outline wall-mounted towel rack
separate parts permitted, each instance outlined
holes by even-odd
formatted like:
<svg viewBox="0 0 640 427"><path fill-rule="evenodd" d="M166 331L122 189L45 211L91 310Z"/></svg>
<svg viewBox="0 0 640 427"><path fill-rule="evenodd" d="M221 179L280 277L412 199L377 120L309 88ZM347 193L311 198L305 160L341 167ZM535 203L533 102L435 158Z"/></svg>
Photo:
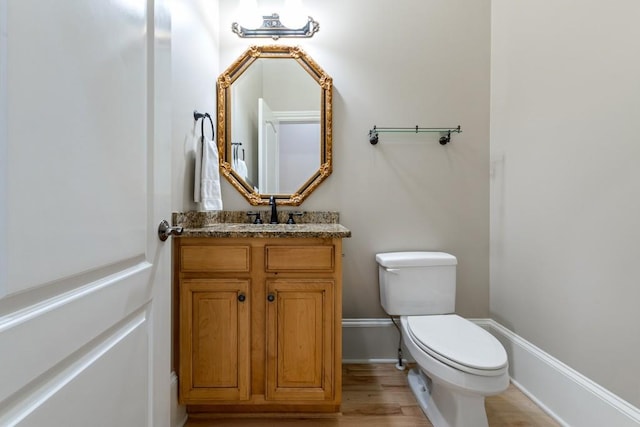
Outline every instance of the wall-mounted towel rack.
<svg viewBox="0 0 640 427"><path fill-rule="evenodd" d="M377 144L379 140L379 133L384 133L386 132L391 133L395 132L404 133L413 133L436 132L443 134L438 141L442 145L446 145L451 139L451 133L460 133L462 132L460 124L456 127L443 127L431 128L415 126L416 127L378 127L374 125L372 129L369 132L369 142L373 145Z"/></svg>
<svg viewBox="0 0 640 427"><path fill-rule="evenodd" d="M212 131L212 135L211 140L214 140L215 136L214 125L211 116L207 113L201 113L196 110L194 110L193 115L194 119L196 122L201 119L202 119L201 126L201 137L205 138L204 137L204 124L206 118L210 121Z"/></svg>

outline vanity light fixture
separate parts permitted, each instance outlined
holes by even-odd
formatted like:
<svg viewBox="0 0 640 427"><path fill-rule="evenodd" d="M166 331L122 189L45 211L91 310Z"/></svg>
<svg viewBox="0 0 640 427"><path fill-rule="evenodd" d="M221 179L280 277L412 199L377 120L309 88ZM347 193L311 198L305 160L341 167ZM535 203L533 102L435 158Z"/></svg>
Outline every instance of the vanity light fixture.
<svg viewBox="0 0 640 427"><path fill-rule="evenodd" d="M298 29L290 29L282 25L278 14L274 13L270 15L263 16L263 23L260 28L252 29L248 29L241 26L235 21L232 25L232 31L242 38L271 38L275 40L286 37L299 38L311 38L319 29L319 23L309 16L306 24L302 27Z"/></svg>

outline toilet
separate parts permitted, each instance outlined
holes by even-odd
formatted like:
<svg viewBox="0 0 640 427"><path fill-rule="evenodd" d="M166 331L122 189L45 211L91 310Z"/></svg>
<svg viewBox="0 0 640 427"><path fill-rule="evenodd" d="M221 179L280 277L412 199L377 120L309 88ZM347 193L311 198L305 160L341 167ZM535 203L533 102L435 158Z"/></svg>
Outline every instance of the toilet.
<svg viewBox="0 0 640 427"><path fill-rule="evenodd" d="M488 427L484 401L485 397L503 392L509 385L508 362L506 351L497 339L479 326L453 313L455 308L456 272L457 258L451 254L440 252L392 252L376 254L376 260L379 266L379 283L382 308L390 315L399 316L403 341L418 366L408 373L409 385L422 409L435 427Z"/></svg>

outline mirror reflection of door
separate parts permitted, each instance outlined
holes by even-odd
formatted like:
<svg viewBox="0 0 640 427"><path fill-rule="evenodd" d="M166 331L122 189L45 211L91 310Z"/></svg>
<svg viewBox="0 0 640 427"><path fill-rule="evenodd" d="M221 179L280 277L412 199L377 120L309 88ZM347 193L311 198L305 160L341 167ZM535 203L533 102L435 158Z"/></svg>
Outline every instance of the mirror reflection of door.
<svg viewBox="0 0 640 427"><path fill-rule="evenodd" d="M263 98L258 98L258 120L259 124L258 135L258 186L260 193L275 194L280 193L279 178L278 170L279 170L280 151L279 146L279 122Z"/></svg>
<svg viewBox="0 0 640 427"><path fill-rule="evenodd" d="M260 98L258 102L258 121L259 125L258 140L258 188L261 193L270 194L293 194L308 180L312 173L320 167L320 111L273 111L264 99Z"/></svg>
<svg viewBox="0 0 640 427"><path fill-rule="evenodd" d="M280 175L279 180L280 184L279 192L287 194L294 193L299 189L320 166L320 127L319 112L316 118L300 120L291 120L284 117L279 120L280 125L279 142L280 153L279 170Z"/></svg>

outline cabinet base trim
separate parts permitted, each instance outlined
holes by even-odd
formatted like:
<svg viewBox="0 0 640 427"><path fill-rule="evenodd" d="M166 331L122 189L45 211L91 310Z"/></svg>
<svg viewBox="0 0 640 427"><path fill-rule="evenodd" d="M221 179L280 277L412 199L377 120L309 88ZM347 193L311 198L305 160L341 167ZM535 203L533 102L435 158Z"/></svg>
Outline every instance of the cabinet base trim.
<svg viewBox="0 0 640 427"><path fill-rule="evenodd" d="M331 413L335 414L340 412L340 404L311 404L307 405L303 404L267 404L261 403L259 404L233 405L187 405L187 412L190 418L195 418L199 416L206 418L216 414L227 416L234 413L245 416L249 414L254 415L265 415L272 414L275 416L281 416L285 413L297 414L308 413Z"/></svg>

